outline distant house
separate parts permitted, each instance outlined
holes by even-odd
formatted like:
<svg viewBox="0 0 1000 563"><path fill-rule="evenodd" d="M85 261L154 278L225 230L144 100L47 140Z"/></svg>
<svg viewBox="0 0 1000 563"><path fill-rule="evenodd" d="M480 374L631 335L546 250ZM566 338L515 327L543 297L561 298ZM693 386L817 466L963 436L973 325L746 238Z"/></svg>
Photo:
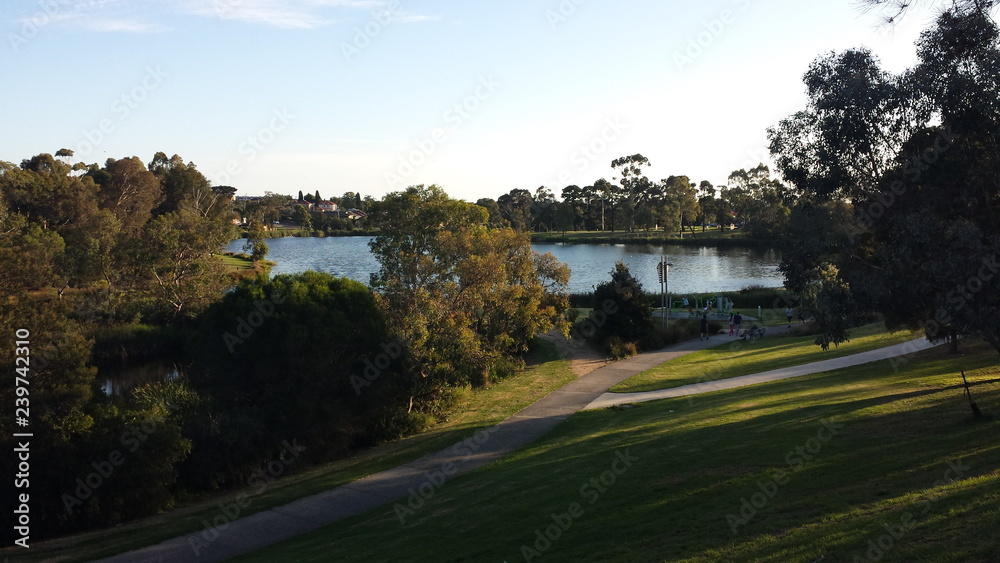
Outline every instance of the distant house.
<svg viewBox="0 0 1000 563"><path fill-rule="evenodd" d="M318 209L323 212L328 212L337 211L338 207L336 203L328 201L323 201L318 204Z"/></svg>
<svg viewBox="0 0 1000 563"><path fill-rule="evenodd" d="M238 202L242 202L259 201L263 200L263 196L247 196L243 195L241 196L234 196L234 201Z"/></svg>
<svg viewBox="0 0 1000 563"><path fill-rule="evenodd" d="M346 213L347 218L355 221L363 219L367 217L367 215L365 212L355 209L349 209Z"/></svg>
<svg viewBox="0 0 1000 563"><path fill-rule="evenodd" d="M312 211L314 208L314 204L310 202L303 200L299 200L294 202L290 205L293 209L296 205L301 205L308 211Z"/></svg>

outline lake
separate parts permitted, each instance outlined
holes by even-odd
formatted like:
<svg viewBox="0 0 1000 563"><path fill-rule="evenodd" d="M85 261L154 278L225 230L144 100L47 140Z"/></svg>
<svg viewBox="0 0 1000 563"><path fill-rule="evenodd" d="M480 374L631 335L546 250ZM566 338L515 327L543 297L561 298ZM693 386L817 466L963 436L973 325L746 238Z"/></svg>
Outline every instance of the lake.
<svg viewBox="0 0 1000 563"><path fill-rule="evenodd" d="M721 292L735 291L748 286L780 287L784 279L778 270L781 254L773 250L682 246L660 246L615 244L549 244L533 244L534 249L542 253L549 252L572 269L569 291L575 293L593 292L593 287L609 279L616 260L623 260L648 292L658 292L656 267L661 255L667 255L667 261L673 264L669 271L669 291L674 294ZM267 259L277 263L271 274L297 273L307 270L319 271L368 283L370 274L378 269L378 264L368 247L369 237L342 237L310 238L289 237L266 240L270 250ZM231 242L228 251L241 252L245 239Z"/></svg>

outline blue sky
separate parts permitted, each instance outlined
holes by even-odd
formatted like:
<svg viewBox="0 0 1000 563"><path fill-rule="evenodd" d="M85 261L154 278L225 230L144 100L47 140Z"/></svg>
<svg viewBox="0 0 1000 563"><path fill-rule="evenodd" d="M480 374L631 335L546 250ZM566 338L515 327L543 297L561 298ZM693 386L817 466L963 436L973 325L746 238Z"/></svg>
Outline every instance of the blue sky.
<svg viewBox="0 0 1000 563"><path fill-rule="evenodd" d="M640 152L653 163L647 174L654 179L681 174L722 185L731 171L766 159L766 128L804 106L801 74L820 53L867 45L890 71L913 65L913 41L932 20L931 11L916 11L890 30L851 0L707 0L703 2L578 0L509 1L271 0L11 0L0 8L4 39L0 52L6 79L0 94L4 116L0 160L14 161L64 147L76 150L76 161L95 162L135 155L147 163L158 150L193 161L213 183L235 185L241 194L315 192L330 196L352 191L377 197L410 184L440 184L454 197L472 200L545 185L559 195L563 186L614 177L611 160Z"/></svg>

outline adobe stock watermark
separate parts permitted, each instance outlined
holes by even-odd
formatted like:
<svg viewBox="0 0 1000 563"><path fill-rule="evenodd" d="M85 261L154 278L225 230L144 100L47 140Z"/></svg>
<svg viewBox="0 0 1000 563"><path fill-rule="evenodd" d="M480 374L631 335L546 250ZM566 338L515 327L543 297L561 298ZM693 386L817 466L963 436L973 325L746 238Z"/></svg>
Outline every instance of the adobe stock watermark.
<svg viewBox="0 0 1000 563"><path fill-rule="evenodd" d="M572 16L577 12L578 8L587 2L587 0L560 0L554 9L550 9L545 12L546 19L553 31L561 24L566 22Z"/></svg>
<svg viewBox="0 0 1000 563"><path fill-rule="evenodd" d="M252 162L269 145L274 142L280 132L285 130L296 116L283 108L279 109L272 109L272 115L266 126L262 127L255 133L248 136L238 147L236 152L244 158L230 160L226 165L224 170L215 173L212 178L217 185L228 185L234 177L242 173L244 166Z"/></svg>
<svg viewBox="0 0 1000 563"><path fill-rule="evenodd" d="M235 9L242 5L243 0L212 0L212 6L216 15L220 18L225 18L231 14Z"/></svg>
<svg viewBox="0 0 1000 563"><path fill-rule="evenodd" d="M72 515L75 509L83 505L116 471L120 467L126 462L127 457L120 449L114 449L105 458L91 463L94 471L76 479L76 486L72 495L64 492L61 498L67 514ZM148 439L150 435L154 433L157 427L156 421L147 419L140 423L129 427L120 435L120 444L126 448L128 454L136 452Z"/></svg>
<svg viewBox="0 0 1000 563"><path fill-rule="evenodd" d="M802 444L787 452L784 460L789 470L775 469L770 479L757 482L758 491L740 499L740 509L735 513L726 514L726 520L735 536L738 532L739 527L749 524L764 507L777 495L781 487L789 483L791 475L802 470L809 461L813 460L828 443L843 430L844 425L829 419L820 419L821 426L816 433Z"/></svg>
<svg viewBox="0 0 1000 563"><path fill-rule="evenodd" d="M601 305L599 309L595 308L582 323L572 325L570 332L570 337L568 342L568 346L578 349L586 346L586 340L596 335L598 329L604 326L607 322L610 316L617 314L619 310L617 303L611 299L607 299Z"/></svg>
<svg viewBox="0 0 1000 563"><path fill-rule="evenodd" d="M848 232L849 240L853 245L856 235L869 231L895 203L899 197L907 192L909 186L901 180L895 180L889 186L888 191L875 194L874 201L870 201L859 210L856 215L858 224ZM955 145L960 136L956 134L949 128L941 128L932 145L903 164L902 171L910 183L917 182L923 174L927 171L947 152Z"/></svg>
<svg viewBox="0 0 1000 563"><path fill-rule="evenodd" d="M497 431L495 426L488 429L476 431L473 436L462 441L451 447L452 456L444 461L435 469L425 472L423 482L415 488L408 488L409 495L405 504L397 502L393 508L401 526L405 525L406 519L414 515L452 478L459 474L460 464L471 459L473 455L481 451L489 441L492 434Z"/></svg>
<svg viewBox="0 0 1000 563"><path fill-rule="evenodd" d="M279 453L276 459L270 461L266 466L250 475L247 481L247 486L256 488L251 493L241 492L236 495L231 502L222 502L218 504L219 512L210 522L207 518L202 520L203 529L195 535L187 534L188 543L196 557L200 556L203 549L207 548L220 537L223 532L227 530L230 524L239 518L252 502L251 495L259 495L266 491L273 481L285 473L286 469L296 461L305 449L294 440L290 443L286 440L282 442L283 449Z"/></svg>
<svg viewBox="0 0 1000 563"><path fill-rule="evenodd" d="M628 127L619 117L605 119L600 132L586 142L579 145L571 152L569 160L569 166L558 173L555 181L550 185L559 186L566 186L576 172L578 174L587 171L594 162L599 160L601 156L605 154L612 144L619 140Z"/></svg>
<svg viewBox="0 0 1000 563"><path fill-rule="evenodd" d="M359 397L363 390L374 383L392 363L402 355L403 347L399 342L390 342L379 345L383 352L370 359L366 358L363 362L365 366L361 376L353 373L350 378L350 383Z"/></svg>
<svg viewBox="0 0 1000 563"><path fill-rule="evenodd" d="M116 98L110 106L111 117L105 117L98 122L95 127L86 129L81 132L82 138L75 146L74 151L77 156L86 157L103 143L107 137L115 132L119 124L128 119L131 114L135 110L149 98L150 94L160 87L168 75L158 64L156 67L147 66L144 75L136 85Z"/></svg>
<svg viewBox="0 0 1000 563"><path fill-rule="evenodd" d="M703 21L701 30L689 38L684 50L673 54L673 61L678 71L682 70L704 54L718 38L722 36L726 29L736 21L738 13L746 10L750 5L750 0L731 0L736 9L726 8L719 13L717 17Z"/></svg>
<svg viewBox="0 0 1000 563"><path fill-rule="evenodd" d="M926 515L939 499L940 495L932 493L928 499L922 499L915 504L920 508L918 515L909 510L905 511L895 520L881 525L885 532L876 538L868 540L863 554L854 553L851 563L877 562L887 555L917 524L917 516ZM954 483L964 478L971 466L964 465L960 457L957 461L950 460L947 462L948 468L944 471L943 478L935 481L933 485L935 489Z"/></svg>
<svg viewBox="0 0 1000 563"><path fill-rule="evenodd" d="M933 318L918 322L918 326L923 329L928 339L933 340L938 339L947 326L954 321L953 316L968 308L974 306L976 295L985 289L990 287L990 283L1000 272L1000 261L995 254L981 259L981 264L977 273L971 276L963 283L955 286L947 292L944 298L945 304L937 308ZM908 363L913 354L918 350L915 344L913 349L889 360L894 372L898 372L900 366Z"/></svg>
<svg viewBox="0 0 1000 563"><path fill-rule="evenodd" d="M619 479L640 459L630 454L628 449L616 451L614 458L607 469L584 482L579 488L580 502L569 503L564 512L550 513L550 521L535 530L534 542L521 545L521 554L525 562L529 563L535 559L542 557L564 533L570 530L573 524L585 514L584 504L592 506L617 483Z"/></svg>
<svg viewBox="0 0 1000 563"><path fill-rule="evenodd" d="M260 327L266 319L274 314L277 306L283 304L288 298L280 292L276 291L269 298L255 302L253 311L244 316L238 317L235 328L232 332L228 331L223 334L222 338L230 353L234 353L236 346L241 345L252 336L256 329Z"/></svg>
<svg viewBox="0 0 1000 563"><path fill-rule="evenodd" d="M351 42L342 42L341 47L341 52L347 62L352 63L354 58L371 45L374 40L392 23L403 15L399 2L393 0L385 7L372 13L370 19L362 26L357 27Z"/></svg>
<svg viewBox="0 0 1000 563"><path fill-rule="evenodd" d="M414 141L415 149L404 157L400 156L395 171L387 171L384 176L389 187L394 190L403 189L408 185L405 179L409 177L435 154L439 146L449 141L449 134L447 130L439 127L431 130L426 137ZM480 77L473 91L463 99L453 104L443 115L444 122L457 132L469 118L481 108L482 104L491 98L496 92L499 85L491 74Z"/></svg>
<svg viewBox="0 0 1000 563"><path fill-rule="evenodd" d="M63 16L66 10L72 6L68 0L40 0L35 3L39 7L32 15L21 20L21 26L17 33L8 33L8 43L15 54L20 52L21 48L35 38L46 27Z"/></svg>

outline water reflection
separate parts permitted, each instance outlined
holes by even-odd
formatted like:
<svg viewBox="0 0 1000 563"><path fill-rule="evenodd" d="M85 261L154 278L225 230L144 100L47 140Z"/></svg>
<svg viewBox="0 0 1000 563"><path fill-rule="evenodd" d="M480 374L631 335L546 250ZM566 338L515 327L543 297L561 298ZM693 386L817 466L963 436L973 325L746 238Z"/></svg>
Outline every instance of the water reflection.
<svg viewBox="0 0 1000 563"><path fill-rule="evenodd" d="M781 287L783 279L777 268L781 254L773 250L728 247L658 246L627 244L578 244L552 243L532 245L540 252L551 252L557 259L568 264L572 270L569 288L571 292L590 292L598 284L607 280L616 260L623 260L648 291L655 292L659 289L655 265L664 254L673 265L669 273L669 289L674 295L699 292L732 292L753 285ZM311 269L368 283L370 274L378 269L378 264L367 245L371 237L296 238L268 239L270 251L268 259L277 263L272 274L295 273ZM239 252L245 242L241 239L230 243L229 250Z"/></svg>
<svg viewBox="0 0 1000 563"><path fill-rule="evenodd" d="M175 380L181 377L183 373L182 366L169 362L156 361L128 366L103 367L99 369L97 377L102 389L106 395L122 395L136 387L150 382Z"/></svg>

